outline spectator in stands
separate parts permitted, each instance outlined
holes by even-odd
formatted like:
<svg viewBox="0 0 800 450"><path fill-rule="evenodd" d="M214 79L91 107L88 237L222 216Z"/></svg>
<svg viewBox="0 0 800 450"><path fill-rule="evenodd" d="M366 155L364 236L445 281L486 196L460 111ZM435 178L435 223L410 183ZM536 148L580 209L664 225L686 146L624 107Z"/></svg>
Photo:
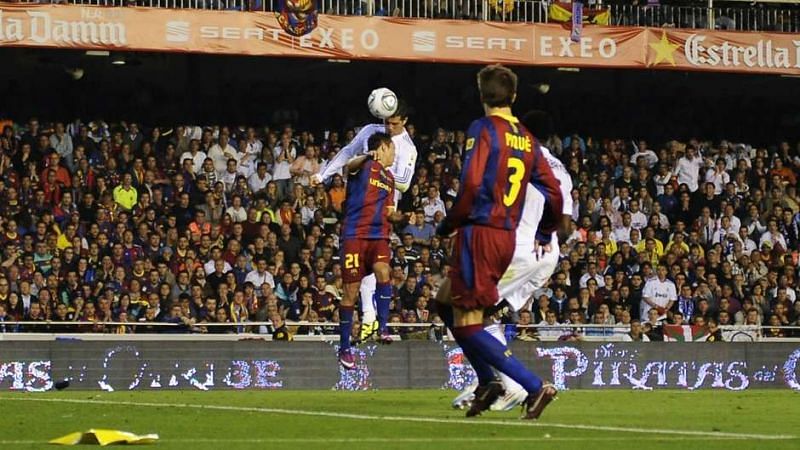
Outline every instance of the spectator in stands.
<svg viewBox="0 0 800 450"><path fill-rule="evenodd" d="M420 202L424 212L425 223L433 223L437 212L442 214L446 214L445 204L439 195L438 187L430 186L427 191L427 196Z"/></svg>
<svg viewBox="0 0 800 450"><path fill-rule="evenodd" d="M403 230L403 234L411 235L415 244L418 245L425 245L430 244L431 239L435 236L435 229L430 223L425 220L425 214L423 210L417 210L411 217L407 226Z"/></svg>
<svg viewBox="0 0 800 450"><path fill-rule="evenodd" d="M556 312L548 310L542 320L538 322L539 328L535 330L539 337L545 340L549 338L558 338L565 334L565 330L555 327L558 323ZM532 329L519 328L518 335L518 339L524 340L528 340L533 336ZM531 314L527 311L521 311L519 323L521 325L530 320L527 317L522 317Z"/></svg>
<svg viewBox="0 0 800 450"><path fill-rule="evenodd" d="M208 332L236 332L232 320L290 316L333 320L336 314L340 270L337 247L347 174L334 175L331 186L309 189L304 179L354 134L333 132L318 146L310 132L281 127L278 132L245 127L179 127L171 134L133 124L43 124L34 119L21 126L4 127L1 143L11 156L2 173L0 232L3 254L0 300L6 318L34 317L59 320L144 320L135 326L75 326L78 331L151 332L170 317L225 324L223 328L207 326ZM572 233L562 241L560 266L549 285L526 312L534 323L565 320L576 323L632 323L646 319L644 334L657 339L660 322L694 322L775 326L797 323L800 317L795 299L800 220L796 186L798 162L797 148L780 142L770 150L725 142L669 142L662 146L622 139L593 139L577 135L566 137L561 157L573 176L575 209ZM398 204L407 219L395 226L397 241L392 261L396 311L398 320L433 320L427 304L446 268L450 240L434 236L433 229L459 188L460 153L465 143L463 131L438 130L431 137L412 129L422 151L416 178ZM656 282L676 285L675 303L652 321L643 288ZM307 313L303 303L307 290L313 291ZM173 315L173 303L182 307L179 315ZM109 287L119 292L105 299Z"/></svg>
<svg viewBox="0 0 800 450"><path fill-rule="evenodd" d="M132 185L132 176L127 173L122 176L122 184L113 189L113 195L115 203L125 211L130 211L137 204L138 198L137 190Z"/></svg>
<svg viewBox="0 0 800 450"><path fill-rule="evenodd" d="M639 320L632 320L630 323L630 331L622 336L622 340L626 342L650 342L648 335L644 334L644 328Z"/></svg>
<svg viewBox="0 0 800 450"><path fill-rule="evenodd" d="M295 142L293 142L289 133L285 132L279 144L274 147L274 156L275 162L272 177L276 184L278 196L283 199L288 195L291 181L291 166L294 162L297 155L297 150Z"/></svg>
<svg viewBox="0 0 800 450"><path fill-rule="evenodd" d="M517 330L518 330L516 339L526 341L536 340L537 330L529 326L533 324L531 312L524 310L519 313L519 318ZM543 332L547 335L553 330L548 328L539 329L539 334L541 337Z"/></svg>

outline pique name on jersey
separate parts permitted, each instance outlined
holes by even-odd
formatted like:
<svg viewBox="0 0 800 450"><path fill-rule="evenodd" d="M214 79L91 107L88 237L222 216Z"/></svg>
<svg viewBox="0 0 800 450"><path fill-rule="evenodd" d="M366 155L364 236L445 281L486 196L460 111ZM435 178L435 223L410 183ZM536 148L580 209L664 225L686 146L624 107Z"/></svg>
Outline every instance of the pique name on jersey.
<svg viewBox="0 0 800 450"><path fill-rule="evenodd" d="M529 136L522 136L507 132L505 134L505 142L507 146L515 150L527 152L532 152L532 142Z"/></svg>

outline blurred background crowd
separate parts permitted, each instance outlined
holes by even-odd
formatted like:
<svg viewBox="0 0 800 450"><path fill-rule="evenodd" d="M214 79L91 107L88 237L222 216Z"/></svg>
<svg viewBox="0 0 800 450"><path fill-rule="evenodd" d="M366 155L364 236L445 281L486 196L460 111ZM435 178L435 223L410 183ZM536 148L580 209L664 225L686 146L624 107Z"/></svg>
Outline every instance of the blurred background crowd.
<svg viewBox="0 0 800 450"><path fill-rule="evenodd" d="M82 121L44 122L31 118L20 123L2 120L0 142L0 331L132 333L136 332L271 333L277 340L305 334L335 334L342 283L338 246L346 179L336 175L329 185L312 188L308 179L354 136L355 129L322 131L281 126L164 126L126 122ZM796 185L800 159L800 144L777 140L765 148L736 142L696 140L661 142L549 133L540 139L567 167L574 181L572 224L561 236L561 260L549 286L535 293L527 307L513 318L518 339L578 337L607 331L575 328L526 329L529 324L575 324L620 325L614 332L625 338L660 340L663 322L699 325L714 333L728 325L761 325L763 336L784 337L792 332L780 326L800 325L800 302L796 301L800 208ZM440 323L432 304L439 282L446 273L449 242L434 235L457 193L465 135L463 130L417 130L412 119L407 128L419 151L415 179L398 204L406 220L394 226L392 276L395 293L390 323ZM679 294L670 311L663 315L642 301L642 290L661 270ZM440 339L441 327L396 327L394 331L407 339ZM267 320L273 325L246 325ZM296 327L298 320L315 324Z"/></svg>

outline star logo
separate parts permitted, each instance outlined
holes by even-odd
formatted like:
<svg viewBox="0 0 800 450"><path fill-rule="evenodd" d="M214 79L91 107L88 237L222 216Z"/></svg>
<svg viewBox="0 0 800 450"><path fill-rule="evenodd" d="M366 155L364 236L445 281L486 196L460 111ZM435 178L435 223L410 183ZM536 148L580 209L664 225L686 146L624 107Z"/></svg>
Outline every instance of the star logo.
<svg viewBox="0 0 800 450"><path fill-rule="evenodd" d="M662 31L662 35L659 41L655 43L649 43L649 46L656 51L655 60L651 65L657 65L664 61L668 61L673 66L677 66L673 56L674 51L678 49L679 45L670 42L665 31Z"/></svg>

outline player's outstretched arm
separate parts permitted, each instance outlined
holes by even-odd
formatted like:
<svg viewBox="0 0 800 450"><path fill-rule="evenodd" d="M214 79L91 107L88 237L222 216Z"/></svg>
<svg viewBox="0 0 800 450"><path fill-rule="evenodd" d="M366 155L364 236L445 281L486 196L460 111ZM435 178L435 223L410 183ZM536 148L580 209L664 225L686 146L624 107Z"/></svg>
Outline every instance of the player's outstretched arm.
<svg viewBox="0 0 800 450"><path fill-rule="evenodd" d="M324 182L334 175L340 172L342 168L346 166L351 159L359 155L364 153L367 141L370 136L381 129L375 127L382 127L382 125L370 124L363 127L350 143L341 149L319 173L312 176L310 184L315 185Z"/></svg>

